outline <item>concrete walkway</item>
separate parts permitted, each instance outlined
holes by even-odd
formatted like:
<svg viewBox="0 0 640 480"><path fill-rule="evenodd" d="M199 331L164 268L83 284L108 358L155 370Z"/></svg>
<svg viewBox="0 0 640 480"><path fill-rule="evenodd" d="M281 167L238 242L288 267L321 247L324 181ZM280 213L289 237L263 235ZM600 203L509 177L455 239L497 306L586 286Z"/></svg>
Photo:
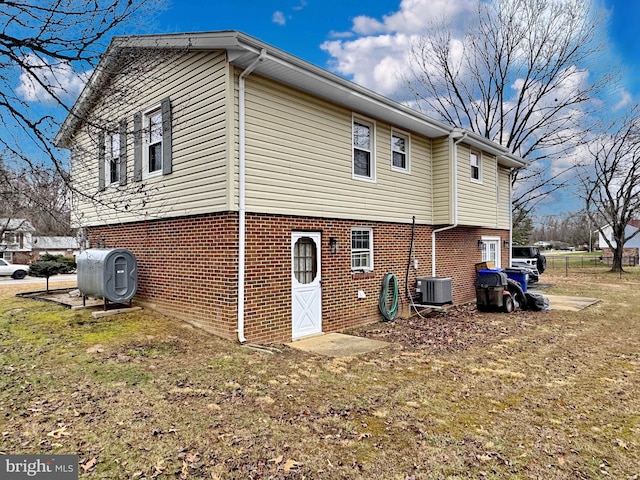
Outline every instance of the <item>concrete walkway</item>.
<svg viewBox="0 0 640 480"><path fill-rule="evenodd" d="M551 295L541 293L544 297L548 298L550 306L552 310L557 310L578 312L589 306L599 302L601 300L596 298Z"/></svg>
<svg viewBox="0 0 640 480"><path fill-rule="evenodd" d="M311 353L333 357L347 357L367 353L381 349L391 345L390 343L381 341L337 333L329 333L302 339L287 344L289 347Z"/></svg>

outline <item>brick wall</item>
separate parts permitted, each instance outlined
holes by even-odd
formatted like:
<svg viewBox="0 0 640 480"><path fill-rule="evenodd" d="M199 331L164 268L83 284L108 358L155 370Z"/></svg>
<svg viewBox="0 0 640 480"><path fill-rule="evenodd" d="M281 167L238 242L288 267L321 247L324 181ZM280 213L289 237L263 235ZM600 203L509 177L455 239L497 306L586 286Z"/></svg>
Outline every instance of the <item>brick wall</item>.
<svg viewBox="0 0 640 480"><path fill-rule="evenodd" d="M387 271L398 277L402 314L408 314L408 302L405 297L405 281L412 229L411 224L399 224L248 214L247 219L245 294L245 337L252 343L285 342L291 340L291 235L293 231L318 231L322 233L321 262L323 331L331 332L380 320L377 304L381 281ZM139 287L136 299L154 305L162 312L197 325L226 338L234 338L237 325L237 212L91 228L88 233L91 245L128 248L137 256ZM484 235L508 237L507 231L459 227L437 234L437 277L452 277L454 304L474 300L475 263L482 261L477 239ZM374 271L370 273L351 273L350 240L351 230L353 226L374 228ZM409 269L410 294L415 294L415 277L431 275L431 226L415 226L413 258L418 260L418 270ZM330 253L329 237L338 239L338 253ZM358 290L365 291L366 298L358 299ZM508 252L503 249L501 258L508 259Z"/></svg>
<svg viewBox="0 0 640 480"><path fill-rule="evenodd" d="M88 238L91 246L103 246L109 248L127 248L135 255L138 265L138 291L135 299L151 304L164 313L192 323L226 338L233 338L236 326L237 274L237 214L220 214L207 216L185 217L168 220L140 222L113 226L88 228Z"/></svg>

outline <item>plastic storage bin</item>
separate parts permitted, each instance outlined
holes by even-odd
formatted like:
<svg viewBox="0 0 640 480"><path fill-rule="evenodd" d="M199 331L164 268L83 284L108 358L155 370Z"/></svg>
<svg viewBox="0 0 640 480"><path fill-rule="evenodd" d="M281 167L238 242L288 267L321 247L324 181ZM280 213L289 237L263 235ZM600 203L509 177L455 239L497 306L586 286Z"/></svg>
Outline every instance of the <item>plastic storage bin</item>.
<svg viewBox="0 0 640 480"><path fill-rule="evenodd" d="M523 292L527 291L528 278L529 276L528 272L523 269L515 268L508 268L504 270L508 278L518 282Z"/></svg>

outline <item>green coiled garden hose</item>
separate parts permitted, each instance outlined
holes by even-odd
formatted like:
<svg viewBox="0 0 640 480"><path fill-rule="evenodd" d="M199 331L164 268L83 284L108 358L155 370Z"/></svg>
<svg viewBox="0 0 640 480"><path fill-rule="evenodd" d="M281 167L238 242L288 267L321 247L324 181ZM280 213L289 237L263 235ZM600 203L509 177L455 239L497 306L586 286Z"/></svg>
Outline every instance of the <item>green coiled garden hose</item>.
<svg viewBox="0 0 640 480"><path fill-rule="evenodd" d="M392 273L386 273L383 278L381 288L378 305L381 313L385 320L386 321L391 321L396 318L398 311L398 282L396 276ZM392 289L390 307L389 305L390 286Z"/></svg>

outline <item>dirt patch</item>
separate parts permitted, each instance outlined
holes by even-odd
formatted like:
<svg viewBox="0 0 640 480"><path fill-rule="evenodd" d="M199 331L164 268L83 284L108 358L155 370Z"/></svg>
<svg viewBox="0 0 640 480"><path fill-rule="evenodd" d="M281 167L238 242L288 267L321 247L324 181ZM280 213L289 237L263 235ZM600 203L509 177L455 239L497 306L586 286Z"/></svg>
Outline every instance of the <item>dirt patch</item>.
<svg viewBox="0 0 640 480"><path fill-rule="evenodd" d="M421 317L417 316L407 319L398 318L394 321L373 324L357 329L352 330L348 333L360 336L399 344L405 347L437 353L449 353L468 349L474 346L493 343L514 334L528 326L535 317L544 317L546 312L530 312L520 311L509 314L478 312L474 304L450 309L445 313L431 313Z"/></svg>
<svg viewBox="0 0 640 480"><path fill-rule="evenodd" d="M51 289L48 291L39 291L18 293L17 295L23 298L29 298L35 300L46 301L59 304L69 308L76 307L104 307L104 300L90 297L85 297L84 300L81 293L76 287L67 287L69 288Z"/></svg>

